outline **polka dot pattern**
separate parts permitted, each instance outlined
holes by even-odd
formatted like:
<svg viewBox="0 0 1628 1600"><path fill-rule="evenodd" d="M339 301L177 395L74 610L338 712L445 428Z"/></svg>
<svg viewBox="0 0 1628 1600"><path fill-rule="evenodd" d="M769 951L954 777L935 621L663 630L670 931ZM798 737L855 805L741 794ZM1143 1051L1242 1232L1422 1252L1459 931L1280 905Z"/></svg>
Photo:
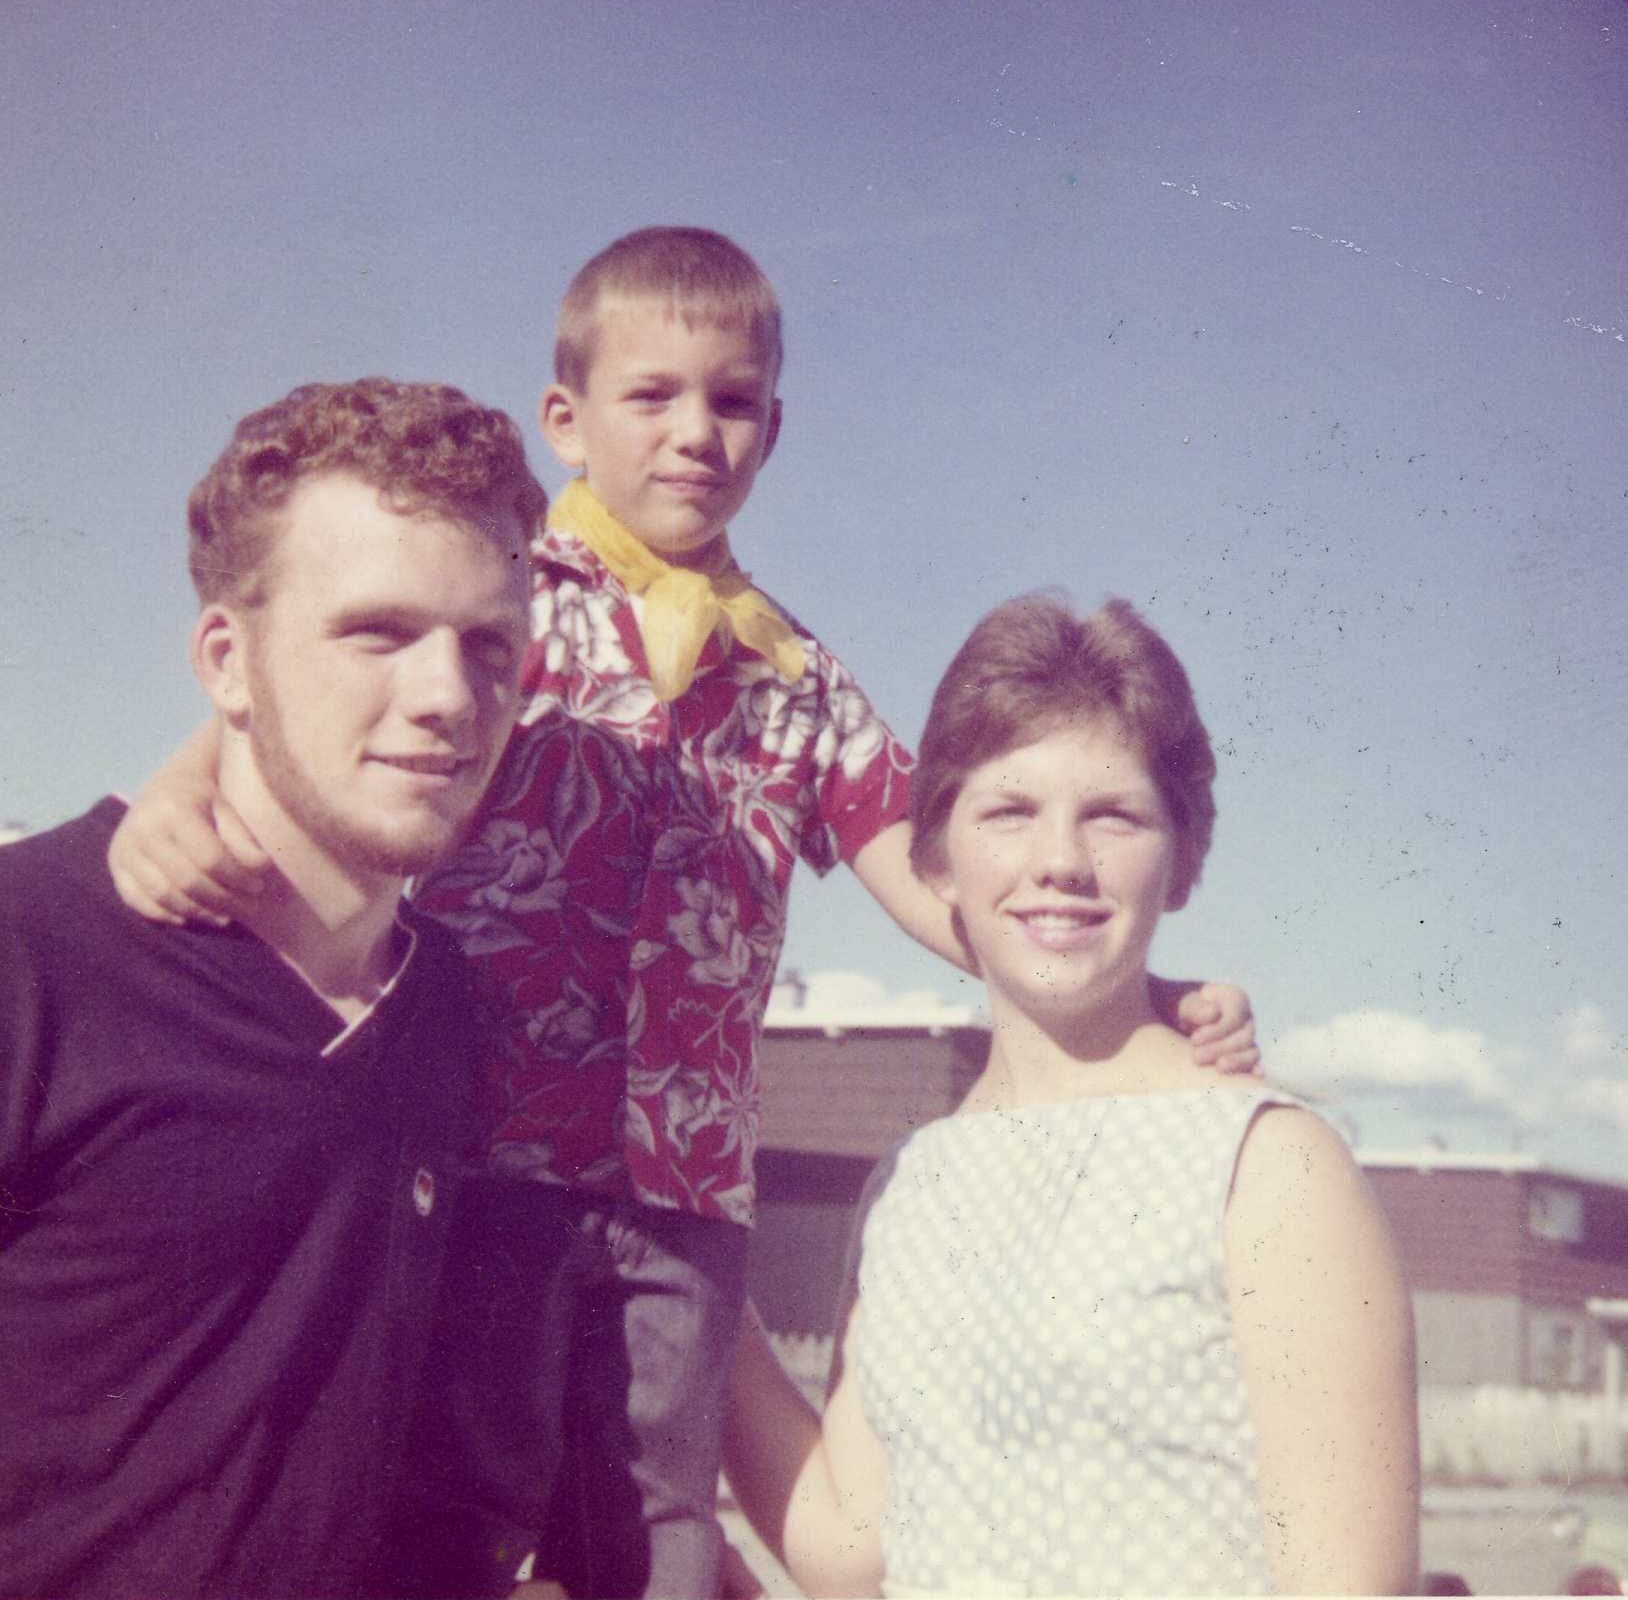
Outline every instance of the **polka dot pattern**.
<svg viewBox="0 0 1628 1600"><path fill-rule="evenodd" d="M1258 1108L1287 1097L1224 1087L1176 1093L1109 1097L953 1117L921 1129L900 1150L890 1178L868 1214L862 1238L858 1371L867 1417L888 1448L890 1483L883 1541L889 1593L1074 1594L1266 1593L1268 1586L1251 1425L1231 1337L1220 1224L1237 1151Z"/></svg>

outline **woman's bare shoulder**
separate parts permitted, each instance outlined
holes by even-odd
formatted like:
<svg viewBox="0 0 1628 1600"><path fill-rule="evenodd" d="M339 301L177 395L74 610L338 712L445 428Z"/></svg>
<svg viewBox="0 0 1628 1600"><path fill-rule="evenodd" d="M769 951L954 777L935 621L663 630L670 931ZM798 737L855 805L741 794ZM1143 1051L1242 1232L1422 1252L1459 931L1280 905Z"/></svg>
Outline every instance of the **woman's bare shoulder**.
<svg viewBox="0 0 1628 1600"><path fill-rule="evenodd" d="M1233 1239L1274 1237L1284 1248L1309 1247L1314 1240L1344 1237L1382 1225L1372 1191L1345 1139L1330 1123L1307 1106L1282 1102L1265 1104L1247 1132L1238 1158L1228 1210L1228 1227Z"/></svg>

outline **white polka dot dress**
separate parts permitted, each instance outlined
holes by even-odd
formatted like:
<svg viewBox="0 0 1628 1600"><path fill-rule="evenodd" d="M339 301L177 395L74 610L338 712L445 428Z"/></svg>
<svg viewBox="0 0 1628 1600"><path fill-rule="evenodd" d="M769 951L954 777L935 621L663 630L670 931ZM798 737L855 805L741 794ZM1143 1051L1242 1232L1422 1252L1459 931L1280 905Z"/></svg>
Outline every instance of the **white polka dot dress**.
<svg viewBox="0 0 1628 1600"><path fill-rule="evenodd" d="M1107 1097L958 1116L924 1127L905 1143L863 1226L857 1368L866 1414L889 1454L889 1499L883 1527L886 1592L1009 1595L1264 1593L1269 1588L1251 1426L1231 1336L1220 1227L1238 1148L1257 1110L1286 1096L1225 1086L1177 1093Z"/></svg>

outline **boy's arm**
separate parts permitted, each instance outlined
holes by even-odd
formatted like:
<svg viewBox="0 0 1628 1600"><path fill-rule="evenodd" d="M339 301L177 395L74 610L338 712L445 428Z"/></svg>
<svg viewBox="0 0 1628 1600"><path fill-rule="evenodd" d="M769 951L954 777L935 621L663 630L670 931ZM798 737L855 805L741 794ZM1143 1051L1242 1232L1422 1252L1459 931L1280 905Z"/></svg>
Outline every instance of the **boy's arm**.
<svg viewBox="0 0 1628 1600"><path fill-rule="evenodd" d="M949 907L914 873L909 860L912 824L902 819L883 829L864 845L853 858L850 866L866 889L900 927L928 949L964 971L975 974L967 952L955 932Z"/></svg>
<svg viewBox="0 0 1628 1600"><path fill-rule="evenodd" d="M882 830L857 852L850 864L863 885L904 931L957 967L972 973L969 955L955 933L949 908L912 870L909 860L911 824L903 819ZM1248 996L1233 984L1182 982L1154 978L1150 982L1155 1005L1164 1021L1190 1038L1196 1063L1228 1072L1258 1072L1260 1058Z"/></svg>
<svg viewBox="0 0 1628 1600"><path fill-rule="evenodd" d="M1243 1143L1225 1222L1227 1280L1237 1351L1255 1431L1268 1556L1276 1589L1291 1593L1409 1594L1416 1579L1419 1480L1412 1310L1387 1222L1344 1143L1326 1124L1302 1109L1279 1107L1263 1111Z"/></svg>
<svg viewBox="0 0 1628 1600"><path fill-rule="evenodd" d="M236 812L219 796L216 779L219 754L219 726L212 717L185 740L140 790L114 834L107 861L118 895L131 909L150 920L180 924L191 920L225 926L244 896L257 894L270 861Z"/></svg>

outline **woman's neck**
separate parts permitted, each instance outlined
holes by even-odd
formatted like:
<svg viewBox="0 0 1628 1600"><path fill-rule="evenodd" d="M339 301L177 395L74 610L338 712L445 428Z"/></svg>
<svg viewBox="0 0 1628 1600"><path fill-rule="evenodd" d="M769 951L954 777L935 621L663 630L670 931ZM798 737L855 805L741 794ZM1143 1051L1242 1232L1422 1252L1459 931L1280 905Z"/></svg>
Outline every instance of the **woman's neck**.
<svg viewBox="0 0 1628 1600"><path fill-rule="evenodd" d="M1019 1106L1108 1095L1158 1092L1206 1081L1206 1074L1192 1063L1188 1042L1159 1020L1144 986L1117 1006L1095 1008L1086 1015L1049 1018L1021 1009L991 992L992 1037L988 1064L964 1103L964 1109L1011 1109Z"/></svg>

